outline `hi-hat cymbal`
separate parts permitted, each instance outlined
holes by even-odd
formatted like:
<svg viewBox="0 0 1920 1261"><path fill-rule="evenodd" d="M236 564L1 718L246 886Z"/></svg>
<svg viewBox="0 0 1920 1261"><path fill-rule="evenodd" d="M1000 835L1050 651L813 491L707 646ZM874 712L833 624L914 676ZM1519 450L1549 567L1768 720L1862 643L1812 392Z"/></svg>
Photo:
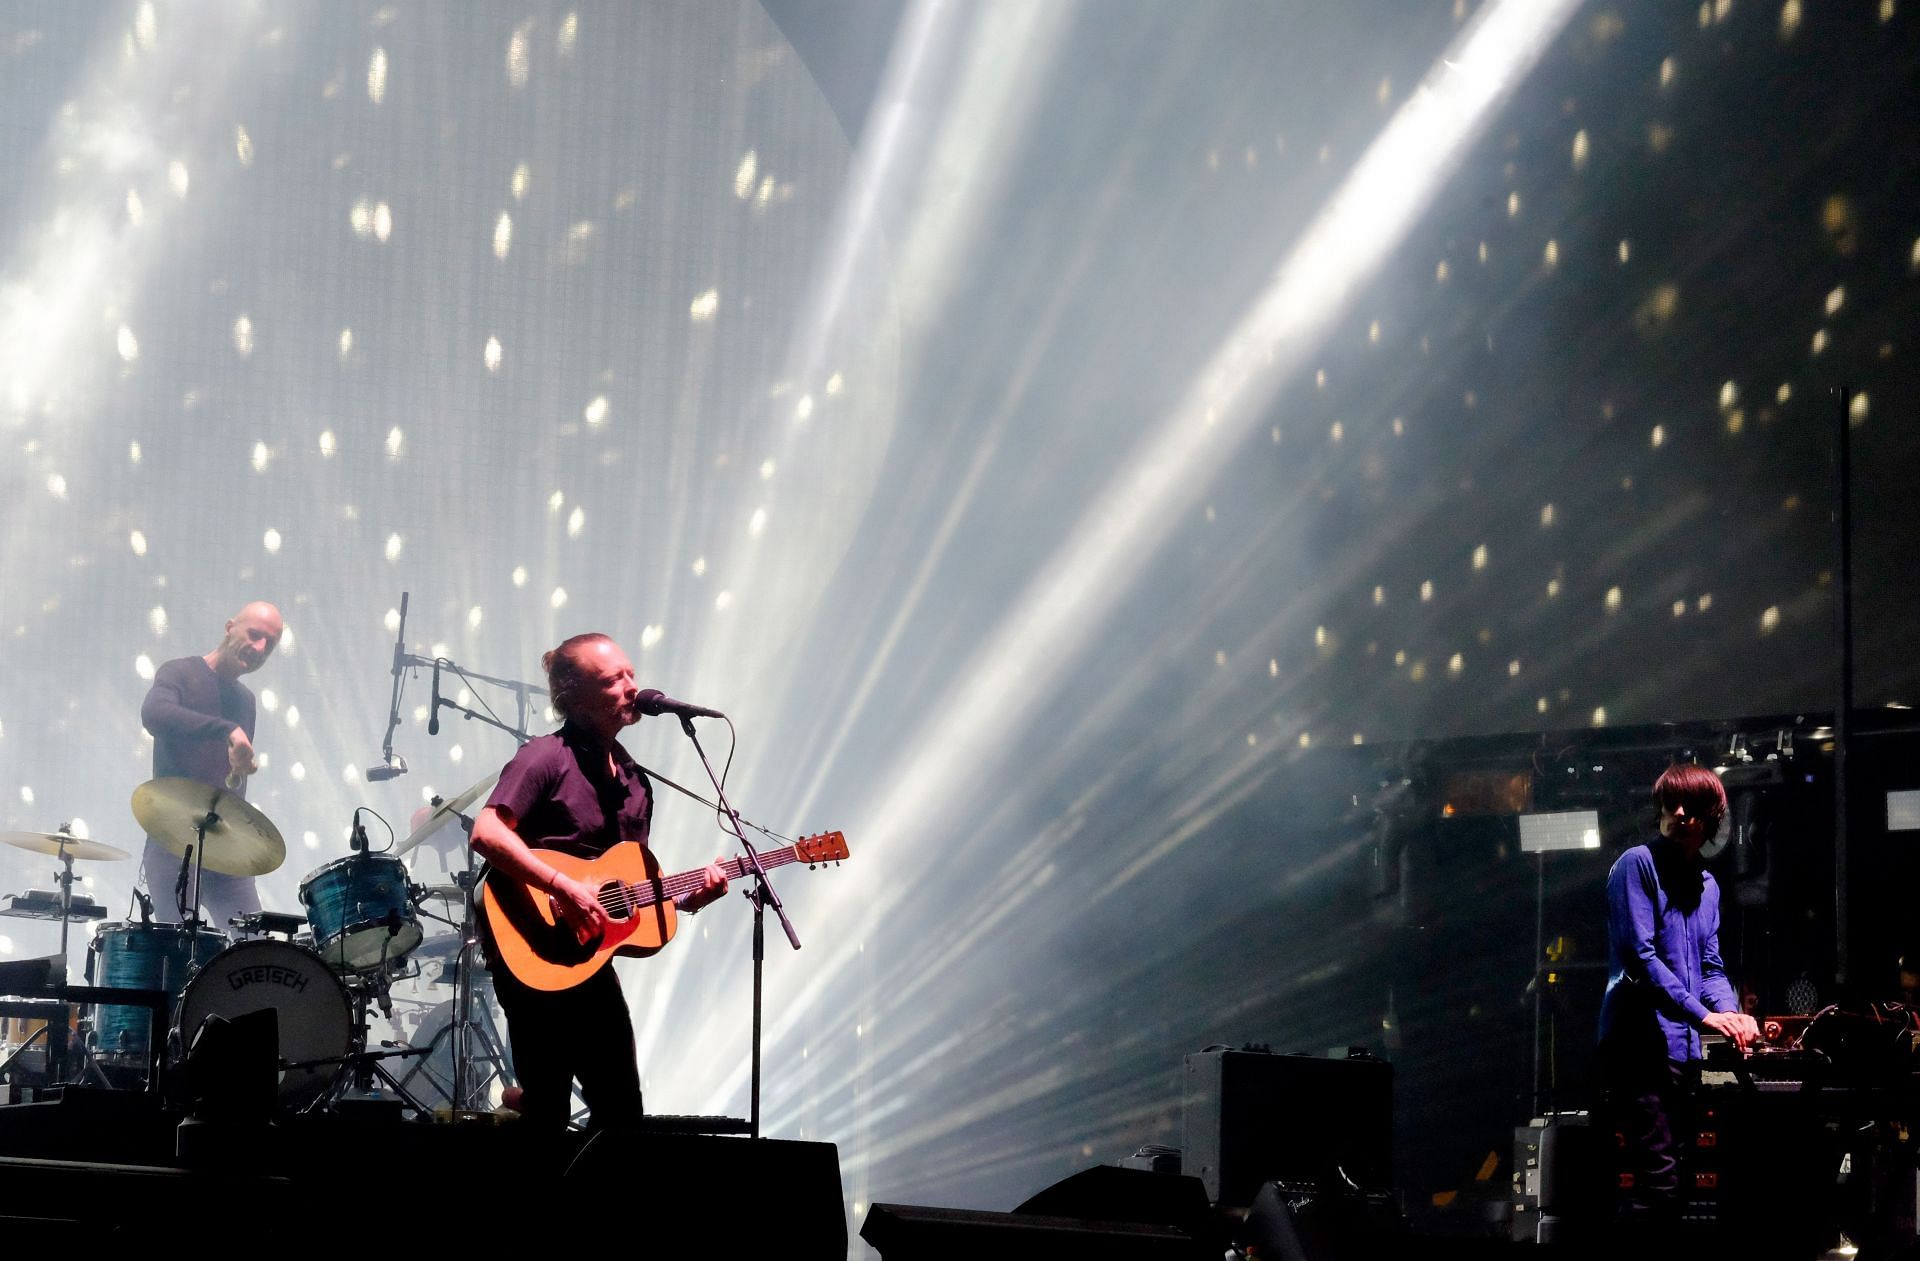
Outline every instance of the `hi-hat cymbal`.
<svg viewBox="0 0 1920 1261"><path fill-rule="evenodd" d="M417 827L392 851L396 857L411 851L428 837L438 831L458 815L464 813L483 797L499 778L500 770L495 770L452 798L442 800L425 820Z"/></svg>
<svg viewBox="0 0 1920 1261"><path fill-rule="evenodd" d="M0 842L20 848L58 857L63 855L78 860L112 861L126 859L130 854L113 846L65 833L10 832L0 834Z"/></svg>
<svg viewBox="0 0 1920 1261"><path fill-rule="evenodd" d="M261 811L230 791L181 777L153 779L135 789L132 798L133 814L148 834L170 852L184 856L189 847L199 843L201 824L205 824L205 846L202 861L206 869L233 876L257 876L275 871L285 860L285 842L275 826Z"/></svg>

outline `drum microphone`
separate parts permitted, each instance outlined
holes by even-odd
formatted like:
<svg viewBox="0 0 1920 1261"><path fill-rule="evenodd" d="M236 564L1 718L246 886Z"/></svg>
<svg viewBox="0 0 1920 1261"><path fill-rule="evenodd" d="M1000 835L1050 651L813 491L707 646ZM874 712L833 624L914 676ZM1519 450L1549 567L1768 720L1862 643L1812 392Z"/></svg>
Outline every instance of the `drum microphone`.
<svg viewBox="0 0 1920 1261"><path fill-rule="evenodd" d="M720 711L669 698L657 689L645 689L640 691L636 700L636 708L639 713L651 716L673 715L685 718L701 717L726 718Z"/></svg>
<svg viewBox="0 0 1920 1261"><path fill-rule="evenodd" d="M408 769L404 758L395 755L392 759L364 770L363 775L368 782L380 782L393 779L407 773Z"/></svg>
<svg viewBox="0 0 1920 1261"><path fill-rule="evenodd" d="M366 852L368 845L368 839L363 825L360 820L358 811L356 810L353 821L350 842L350 847L356 852Z"/></svg>
<svg viewBox="0 0 1920 1261"><path fill-rule="evenodd" d="M183 863L177 877L174 891L176 904L184 920L192 918L192 911L187 905L187 894L194 846L188 845Z"/></svg>
<svg viewBox="0 0 1920 1261"><path fill-rule="evenodd" d="M433 660L432 673L430 712L428 731L430 736L437 736L439 732L438 710L441 704L439 690L441 670L441 658L437 657Z"/></svg>
<svg viewBox="0 0 1920 1261"><path fill-rule="evenodd" d="M152 925L153 901L148 894L136 888L133 892L138 902L143 926L148 926Z"/></svg>

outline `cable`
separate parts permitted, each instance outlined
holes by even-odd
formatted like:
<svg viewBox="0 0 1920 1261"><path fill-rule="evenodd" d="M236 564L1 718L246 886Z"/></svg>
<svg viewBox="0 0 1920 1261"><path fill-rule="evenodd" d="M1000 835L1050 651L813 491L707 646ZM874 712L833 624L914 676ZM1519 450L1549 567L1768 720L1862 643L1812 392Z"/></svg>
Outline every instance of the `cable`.
<svg viewBox="0 0 1920 1261"><path fill-rule="evenodd" d="M378 853L383 854L390 853L397 843L397 835L391 823L371 807L361 806L355 809L352 818L352 826L357 828L359 817L363 812L377 820L388 832L389 839L386 847ZM364 852L374 854L370 842Z"/></svg>

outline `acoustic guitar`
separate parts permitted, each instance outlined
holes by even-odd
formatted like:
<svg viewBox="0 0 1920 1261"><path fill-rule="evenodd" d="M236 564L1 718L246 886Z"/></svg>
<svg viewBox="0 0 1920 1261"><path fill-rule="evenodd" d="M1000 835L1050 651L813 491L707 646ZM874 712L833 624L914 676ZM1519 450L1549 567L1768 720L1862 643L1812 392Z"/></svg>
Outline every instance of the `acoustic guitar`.
<svg viewBox="0 0 1920 1261"><path fill-rule="evenodd" d="M558 913L554 897L544 889L534 889L497 870L490 870L481 884L481 908L494 940L496 959L529 988L550 992L571 989L595 975L615 954L641 958L659 951L675 934L679 901L704 886L704 868L662 877L655 856L636 841L618 843L596 859L585 859L558 851L536 848L531 851L560 872L597 888L599 901L614 922L601 939L585 941ZM843 833L831 832L805 837L792 846L758 851L759 862L768 870L799 862L812 867L850 857ZM749 872L745 858L732 858L719 864L730 882Z"/></svg>

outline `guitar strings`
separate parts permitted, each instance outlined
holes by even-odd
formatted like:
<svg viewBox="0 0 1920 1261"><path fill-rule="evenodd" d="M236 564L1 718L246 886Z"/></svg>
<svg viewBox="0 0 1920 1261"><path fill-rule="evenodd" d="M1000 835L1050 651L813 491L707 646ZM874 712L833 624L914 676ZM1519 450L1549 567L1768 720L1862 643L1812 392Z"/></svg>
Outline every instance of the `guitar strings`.
<svg viewBox="0 0 1920 1261"><path fill-rule="evenodd" d="M598 891L596 901L611 914L617 911L629 913L657 903L660 899L648 896L643 902L630 897L628 891L651 893L651 880L633 883L617 882ZM692 872L661 879L658 883L663 894L674 900L701 888L700 872ZM799 860L791 850L783 849L759 854L762 865L769 868L784 866ZM746 873L744 861L732 858L722 864L729 880L739 878Z"/></svg>

